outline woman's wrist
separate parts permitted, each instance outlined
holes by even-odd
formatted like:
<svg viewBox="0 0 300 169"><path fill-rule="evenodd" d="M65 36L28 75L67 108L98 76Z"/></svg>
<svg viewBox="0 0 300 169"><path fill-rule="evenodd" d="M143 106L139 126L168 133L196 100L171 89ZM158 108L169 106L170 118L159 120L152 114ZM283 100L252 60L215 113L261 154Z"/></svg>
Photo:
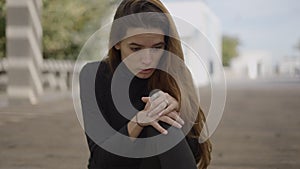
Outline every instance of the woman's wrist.
<svg viewBox="0 0 300 169"><path fill-rule="evenodd" d="M128 129L128 133L129 137L133 140L135 140L135 137L136 139L144 128L143 125L142 125L139 123L138 122L136 119L138 117L133 117L129 122L127 125Z"/></svg>
<svg viewBox="0 0 300 169"><path fill-rule="evenodd" d="M144 128L142 127L146 127L144 126L143 125L139 123L138 114L138 112L135 117L135 121L138 126Z"/></svg>

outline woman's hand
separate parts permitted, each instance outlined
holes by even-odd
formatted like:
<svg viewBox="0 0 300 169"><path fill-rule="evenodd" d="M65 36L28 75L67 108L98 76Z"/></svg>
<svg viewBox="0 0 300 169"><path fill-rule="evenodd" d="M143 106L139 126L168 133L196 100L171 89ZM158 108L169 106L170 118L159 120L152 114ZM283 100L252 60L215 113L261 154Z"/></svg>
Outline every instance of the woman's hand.
<svg viewBox="0 0 300 169"><path fill-rule="evenodd" d="M149 116L149 113L157 111L161 109L151 105L154 103L152 102L152 104L149 97L144 97L143 96L142 101L146 103L145 109L137 113L136 118L137 123L141 126L146 126L150 125L163 134L167 134L167 130L162 127L158 122L158 121L162 121L170 125L178 128L182 128L182 126L184 123L184 121L180 118L179 113L173 110L174 111L169 111L167 106L165 109L160 110L168 113L167 114L159 113L154 114L151 116ZM169 106L172 107L176 107L176 103L178 105L177 101L172 105ZM162 104L157 104L159 100L157 100L158 98L155 99L156 103L155 104L158 106Z"/></svg>
<svg viewBox="0 0 300 169"><path fill-rule="evenodd" d="M157 114L161 115L159 116L165 115L173 111L178 111L179 107L179 105L178 101L167 93L160 90L159 90L153 94L149 100L149 97L145 97L146 101L150 101L150 107L151 111L149 112L149 116L154 116Z"/></svg>

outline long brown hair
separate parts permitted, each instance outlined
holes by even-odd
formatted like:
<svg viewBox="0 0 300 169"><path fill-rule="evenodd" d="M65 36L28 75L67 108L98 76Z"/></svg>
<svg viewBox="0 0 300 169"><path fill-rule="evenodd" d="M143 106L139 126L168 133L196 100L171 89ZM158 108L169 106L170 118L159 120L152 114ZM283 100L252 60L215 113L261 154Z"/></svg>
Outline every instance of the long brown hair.
<svg viewBox="0 0 300 169"><path fill-rule="evenodd" d="M203 136L201 132L205 125L206 120L204 114L199 105L199 101L191 74L186 66L182 63L184 60L184 55L176 28L172 18L164 5L158 0L123 0L118 7L114 17L114 21L122 17L134 14L149 12L147 21L136 18L134 21L126 20L126 23L122 23L122 27L118 24L112 24L109 43L110 48L108 53L108 57L106 60L110 66L112 72L114 72L117 67L121 62L121 55L119 50L117 50L113 47L119 40L124 38L129 27L135 27L158 28L162 29L165 34L170 36L165 36L165 50L168 51L165 55L172 54L172 57L162 57L160 64L166 67L166 72L157 69L150 78L148 86L150 90L155 89L159 89L170 94L172 96L180 103L180 111L183 119L191 125L191 130L188 131L188 137L198 138ZM198 164L198 169L206 169L211 160L211 153L212 147L209 139L203 138L207 141L198 144L200 153L196 160ZM174 59L175 55L182 61L181 63L177 61L179 59ZM160 12L160 16L156 14Z"/></svg>

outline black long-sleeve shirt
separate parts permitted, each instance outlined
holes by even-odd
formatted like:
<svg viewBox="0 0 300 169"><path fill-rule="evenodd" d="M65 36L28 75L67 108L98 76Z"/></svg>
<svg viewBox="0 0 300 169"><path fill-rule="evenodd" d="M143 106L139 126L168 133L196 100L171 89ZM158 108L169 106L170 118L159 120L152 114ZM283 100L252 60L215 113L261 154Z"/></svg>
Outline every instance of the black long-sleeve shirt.
<svg viewBox="0 0 300 169"><path fill-rule="evenodd" d="M84 124L90 153L90 157L88 167L90 169L145 169L149 168L154 169L196 169L196 162L195 158L199 156L199 152L197 139L186 137L175 146L166 152L151 157L141 158L133 158L125 157L109 152L96 143L103 142L102 138L99 139L98 135L104 133L108 133L103 125L104 123L108 123L113 129L126 136L129 136L127 126L129 121L136 113L144 108L145 104L141 101L141 97L150 95L147 87L148 79L141 79L137 77L130 79L131 73L128 69L124 69L120 76L121 80L131 80L129 88L129 97L131 103L137 111L128 112L125 117L120 113L114 104L111 91L112 77L108 63L101 61L103 62L95 62L86 64L80 73L80 94ZM140 137L148 137L160 134L158 131L151 126L145 126L139 136ZM119 83L115 85L122 95L122 91L126 90L126 86ZM159 122L165 128L171 127L167 123ZM99 111L106 122L99 120Z"/></svg>

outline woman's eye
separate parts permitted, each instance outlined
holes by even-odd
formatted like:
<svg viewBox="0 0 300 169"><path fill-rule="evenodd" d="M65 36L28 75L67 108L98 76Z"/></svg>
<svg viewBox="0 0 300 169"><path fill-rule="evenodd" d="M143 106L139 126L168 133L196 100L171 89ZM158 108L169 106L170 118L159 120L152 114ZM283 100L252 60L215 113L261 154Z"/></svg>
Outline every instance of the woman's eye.
<svg viewBox="0 0 300 169"><path fill-rule="evenodd" d="M163 49L163 47L162 46L158 46L151 49L154 51L157 51Z"/></svg>
<svg viewBox="0 0 300 169"><path fill-rule="evenodd" d="M163 49L163 46L155 46L157 47L153 47L156 49Z"/></svg>
<svg viewBox="0 0 300 169"><path fill-rule="evenodd" d="M142 49L139 47L132 47L131 50L135 52L136 51L138 51Z"/></svg>

